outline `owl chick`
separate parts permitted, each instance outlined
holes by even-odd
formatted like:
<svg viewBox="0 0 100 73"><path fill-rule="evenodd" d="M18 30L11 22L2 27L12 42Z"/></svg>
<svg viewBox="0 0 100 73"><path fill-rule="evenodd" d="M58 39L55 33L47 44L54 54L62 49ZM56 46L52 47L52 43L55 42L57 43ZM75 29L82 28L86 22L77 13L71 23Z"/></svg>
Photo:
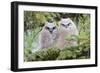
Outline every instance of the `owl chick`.
<svg viewBox="0 0 100 73"><path fill-rule="evenodd" d="M76 26L73 21L69 18L62 18L60 22L59 31L59 38L58 38L56 46L61 49L65 48L66 47L75 46L79 43L77 41L73 40L67 40L66 38L70 36L75 35L77 36L78 34L78 30Z"/></svg>
<svg viewBox="0 0 100 73"><path fill-rule="evenodd" d="M40 34L40 44L42 49L46 48L50 48L53 47L53 46L55 43L58 37L58 30L54 22L47 22L44 26Z"/></svg>

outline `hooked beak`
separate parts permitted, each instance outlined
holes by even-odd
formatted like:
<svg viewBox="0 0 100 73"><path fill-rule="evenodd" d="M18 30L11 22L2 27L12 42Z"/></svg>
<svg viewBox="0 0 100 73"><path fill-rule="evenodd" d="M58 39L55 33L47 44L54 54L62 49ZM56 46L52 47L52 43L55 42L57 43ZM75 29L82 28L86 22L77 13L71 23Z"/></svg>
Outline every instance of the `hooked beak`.
<svg viewBox="0 0 100 73"><path fill-rule="evenodd" d="M50 29L49 31L52 35L53 30L54 29Z"/></svg>
<svg viewBox="0 0 100 73"><path fill-rule="evenodd" d="M52 34L53 31L48 31Z"/></svg>

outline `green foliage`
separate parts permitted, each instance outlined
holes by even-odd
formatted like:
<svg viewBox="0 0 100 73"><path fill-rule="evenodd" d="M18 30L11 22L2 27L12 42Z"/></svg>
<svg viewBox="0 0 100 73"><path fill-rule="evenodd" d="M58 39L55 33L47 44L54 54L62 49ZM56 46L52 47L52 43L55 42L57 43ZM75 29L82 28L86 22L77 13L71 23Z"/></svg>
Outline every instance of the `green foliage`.
<svg viewBox="0 0 100 73"><path fill-rule="evenodd" d="M83 14L67 13L63 13L47 12L42 12L24 11L24 61L28 61L26 62L33 61L39 61L56 60L61 60L78 59L85 59L90 58L90 15L88 14ZM39 41L38 43L39 39L38 40L39 36L39 33L44 25L46 21L50 21L53 18L55 20L57 27L58 25L58 23L61 18L62 17L64 16L64 17L68 17L72 19L76 25L79 31L79 35L77 36L73 35L65 38L67 39L65 40L77 40L78 42L78 46L73 47L71 46L72 47L67 47L61 50L58 48L41 49L39 49ZM35 50L39 50L37 51L35 53Z"/></svg>
<svg viewBox="0 0 100 73"><path fill-rule="evenodd" d="M51 48L47 49L43 49L38 51L34 53L31 53L31 55L29 55L29 58L28 56L26 61L39 61L44 60L42 61L52 60L56 60L57 56L58 57L60 50L56 48ZM31 60L30 58L31 56Z"/></svg>
<svg viewBox="0 0 100 73"><path fill-rule="evenodd" d="M38 27L38 29L37 27L34 31L32 30L27 30L27 32L24 32L24 48L33 48L32 44L36 45L33 47L35 48L35 46L39 46L38 45L38 41L39 33L41 30L42 29Z"/></svg>
<svg viewBox="0 0 100 73"><path fill-rule="evenodd" d="M84 48L83 44L82 46L79 46L66 48L62 50L61 50L57 48L56 48L42 49L34 53L30 52L30 50L27 50L28 52L29 53L25 52L26 57L25 55L25 61L29 62L30 61L42 61L55 60L63 60L76 59L84 59L89 58L89 54L88 56L89 53L87 48Z"/></svg>
<svg viewBox="0 0 100 73"><path fill-rule="evenodd" d="M60 17L61 16L57 13L43 12L38 12L28 11L24 11L24 24L25 26L24 31L28 30L29 29L33 29L39 27L43 27L46 21L52 20L51 19L56 17Z"/></svg>
<svg viewBox="0 0 100 73"><path fill-rule="evenodd" d="M79 40L79 36L75 35L70 35L66 37L65 40L68 40L71 41L69 40L74 41L78 41Z"/></svg>

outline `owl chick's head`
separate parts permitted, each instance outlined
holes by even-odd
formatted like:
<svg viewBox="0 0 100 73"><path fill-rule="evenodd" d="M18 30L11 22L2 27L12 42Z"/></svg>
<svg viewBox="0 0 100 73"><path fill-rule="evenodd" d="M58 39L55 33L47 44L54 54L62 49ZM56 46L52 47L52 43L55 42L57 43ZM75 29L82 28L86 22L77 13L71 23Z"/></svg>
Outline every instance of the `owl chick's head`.
<svg viewBox="0 0 100 73"><path fill-rule="evenodd" d="M58 28L62 31L64 31L71 34L78 34L78 30L76 26L73 21L69 18L62 18L60 22L60 27Z"/></svg>
<svg viewBox="0 0 100 73"><path fill-rule="evenodd" d="M66 30L72 29L77 27L76 26L73 21L69 18L62 18L59 24L60 24L60 28L61 27Z"/></svg>
<svg viewBox="0 0 100 73"><path fill-rule="evenodd" d="M69 18L62 18L60 22L60 26L61 26L67 29L69 27L73 25L72 20Z"/></svg>
<svg viewBox="0 0 100 73"><path fill-rule="evenodd" d="M44 30L49 32L51 34L57 31L57 28L54 22L46 22L45 27L44 25Z"/></svg>

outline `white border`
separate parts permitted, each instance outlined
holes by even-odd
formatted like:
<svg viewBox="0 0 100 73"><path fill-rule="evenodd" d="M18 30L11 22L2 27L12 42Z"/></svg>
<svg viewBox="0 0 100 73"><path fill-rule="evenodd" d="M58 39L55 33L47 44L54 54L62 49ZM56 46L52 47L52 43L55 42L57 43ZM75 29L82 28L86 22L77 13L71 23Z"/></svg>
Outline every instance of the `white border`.
<svg viewBox="0 0 100 73"><path fill-rule="evenodd" d="M75 8L64 8L56 7L40 6L33 6L19 5L18 8L18 15L19 13L18 18L18 22L19 20L18 25L19 26L18 29L19 34L17 35L19 35L18 38L19 38L18 41L19 41L18 44L19 45L18 48L18 68L28 68L43 67L58 66L63 66L67 65L65 66L78 65L91 64L95 64L95 10L91 9L87 9ZM74 60L69 60L57 61L59 60L55 61L43 61L35 62L37 61L33 62L24 62L24 44L23 40L24 42L23 38L24 40L23 36L24 38L23 32L24 34L24 13L25 9L27 11L39 11L54 12L64 12L68 13L66 12L71 13L89 13L91 16L91 26L90 24L91 28L91 34L90 32L91 38L91 45L90 43L91 49L91 55L90 53L91 58L90 59Z"/></svg>

